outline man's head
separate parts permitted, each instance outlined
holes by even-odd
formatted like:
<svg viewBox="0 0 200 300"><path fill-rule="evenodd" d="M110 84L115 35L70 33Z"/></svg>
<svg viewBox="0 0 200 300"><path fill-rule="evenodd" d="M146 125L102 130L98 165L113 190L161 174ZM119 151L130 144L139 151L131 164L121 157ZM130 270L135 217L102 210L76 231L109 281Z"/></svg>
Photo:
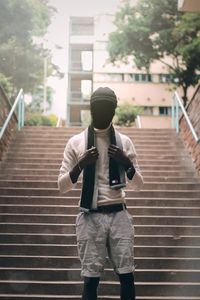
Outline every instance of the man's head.
<svg viewBox="0 0 200 300"><path fill-rule="evenodd" d="M114 92L110 88L106 87L101 87L96 90L96 92L95 90L91 96L90 105L92 120L94 127L99 129L103 129L108 128L114 116L116 107L117 107L117 98Z"/></svg>

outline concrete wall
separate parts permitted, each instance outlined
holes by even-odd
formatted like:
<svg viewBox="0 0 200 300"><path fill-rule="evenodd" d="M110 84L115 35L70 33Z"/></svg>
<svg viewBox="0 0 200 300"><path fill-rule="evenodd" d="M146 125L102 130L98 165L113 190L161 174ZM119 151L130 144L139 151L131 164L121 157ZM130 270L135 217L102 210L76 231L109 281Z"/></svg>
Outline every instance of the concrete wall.
<svg viewBox="0 0 200 300"><path fill-rule="evenodd" d="M195 141L189 128L184 117L182 117L180 121L180 133L191 155L199 175L200 177L200 142L198 143ZM187 107L187 112L197 135L200 139L200 85L199 85L195 94Z"/></svg>
<svg viewBox="0 0 200 300"><path fill-rule="evenodd" d="M141 115L140 117L139 115L141 126L141 128L157 128L161 129L172 128L171 116L145 116Z"/></svg>

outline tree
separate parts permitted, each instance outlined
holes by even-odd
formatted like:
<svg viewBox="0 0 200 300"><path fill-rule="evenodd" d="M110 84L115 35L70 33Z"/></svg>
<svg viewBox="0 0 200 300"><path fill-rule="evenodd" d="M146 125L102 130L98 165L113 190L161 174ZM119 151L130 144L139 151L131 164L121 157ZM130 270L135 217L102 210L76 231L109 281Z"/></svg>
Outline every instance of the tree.
<svg viewBox="0 0 200 300"><path fill-rule="evenodd" d="M8 77L7 79L1 72L0 74L0 84L4 91L8 97L9 98L10 98L12 90L12 86Z"/></svg>
<svg viewBox="0 0 200 300"><path fill-rule="evenodd" d="M128 57L133 57L133 61L139 69L144 68L148 71L152 62L158 60L167 65L169 72L172 75L174 83L182 88L184 105L187 103L187 93L189 85L195 86L198 82L199 77L197 72L200 68L200 38L199 34L200 30L200 18L198 13L184 13L177 11L177 0L153 0L149 1L143 0L138 0L137 5L131 5L130 1L126 0L121 8L116 14L115 19L116 31L111 33L109 37L108 49L111 62L115 62L118 60L126 62ZM166 56L171 57L171 63L165 60Z"/></svg>
<svg viewBox="0 0 200 300"><path fill-rule="evenodd" d="M44 56L51 54L40 45L34 44L34 37L42 37L46 32L52 16L55 10L49 6L47 0L7 0L5 1L0 1L0 72L8 79L12 86L12 95L15 95L17 91L21 88L26 92L32 93L38 85L42 84L43 78L43 74ZM54 66L50 66L47 74L49 75L53 72Z"/></svg>

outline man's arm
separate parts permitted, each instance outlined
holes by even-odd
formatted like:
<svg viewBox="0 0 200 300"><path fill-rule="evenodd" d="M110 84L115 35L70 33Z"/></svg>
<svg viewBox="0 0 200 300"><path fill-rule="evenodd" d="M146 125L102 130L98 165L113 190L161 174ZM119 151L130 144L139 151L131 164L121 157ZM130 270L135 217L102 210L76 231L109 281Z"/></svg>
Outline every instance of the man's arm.
<svg viewBox="0 0 200 300"><path fill-rule="evenodd" d="M118 146L111 144L108 149L108 153L109 157L113 158L114 159L123 166L129 180L131 180L133 177L135 173L135 168L131 160L122 149L121 150Z"/></svg>
<svg viewBox="0 0 200 300"><path fill-rule="evenodd" d="M139 190L142 186L143 184L143 180L137 161L136 156L136 152L133 144L131 140L127 137L122 135L121 137L124 142L123 145L123 150L118 147L118 146L114 145L110 145L108 149L108 155L114 159L121 164L124 168L127 175L128 181L131 186L135 189Z"/></svg>
<svg viewBox="0 0 200 300"><path fill-rule="evenodd" d="M133 143L129 137L128 136L125 142L125 145L124 150L126 154L129 158L132 163L132 164L134 167L135 171L134 176L130 179L127 175L128 179L128 182L130 187L136 190L140 190L142 187L144 182L143 181L143 177L137 161L137 156L135 148L133 144ZM128 169L127 172L129 171Z"/></svg>
<svg viewBox="0 0 200 300"><path fill-rule="evenodd" d="M95 162L98 158L98 154L99 155L96 147L91 147L93 148L88 149L83 155L78 162L70 172L69 172L72 183L76 183L80 174L85 167L90 164L95 163Z"/></svg>
<svg viewBox="0 0 200 300"><path fill-rule="evenodd" d="M74 149L72 140L71 140L67 143L66 147L64 151L64 155L58 179L58 186L61 193L65 193L75 187L81 172L86 166L95 162L98 158L98 153L97 148L93 147L85 151L85 152L78 161L77 156Z"/></svg>
<svg viewBox="0 0 200 300"><path fill-rule="evenodd" d="M71 140L69 140L65 148L64 152L63 159L60 170L58 178L58 187L59 189L62 194L67 192L73 188L74 188L76 184L75 183L77 182L73 182L70 176L70 172L74 167L77 163L75 154L73 150L73 146Z"/></svg>

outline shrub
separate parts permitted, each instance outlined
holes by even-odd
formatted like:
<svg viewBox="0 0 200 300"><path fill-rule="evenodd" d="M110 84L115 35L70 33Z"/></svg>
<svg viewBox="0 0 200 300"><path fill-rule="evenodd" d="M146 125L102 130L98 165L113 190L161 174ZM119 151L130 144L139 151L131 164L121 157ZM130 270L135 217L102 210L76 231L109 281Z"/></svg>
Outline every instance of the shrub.
<svg viewBox="0 0 200 300"><path fill-rule="evenodd" d="M57 117L56 116L52 114L48 116L43 116L45 115L34 113L30 113L32 114L27 114L25 120L25 126L56 126L57 121Z"/></svg>
<svg viewBox="0 0 200 300"><path fill-rule="evenodd" d="M128 103L124 103L124 104L119 105L116 110L114 122L116 125L123 126L131 126L134 122L138 114L141 114L143 109L140 107L134 106Z"/></svg>

